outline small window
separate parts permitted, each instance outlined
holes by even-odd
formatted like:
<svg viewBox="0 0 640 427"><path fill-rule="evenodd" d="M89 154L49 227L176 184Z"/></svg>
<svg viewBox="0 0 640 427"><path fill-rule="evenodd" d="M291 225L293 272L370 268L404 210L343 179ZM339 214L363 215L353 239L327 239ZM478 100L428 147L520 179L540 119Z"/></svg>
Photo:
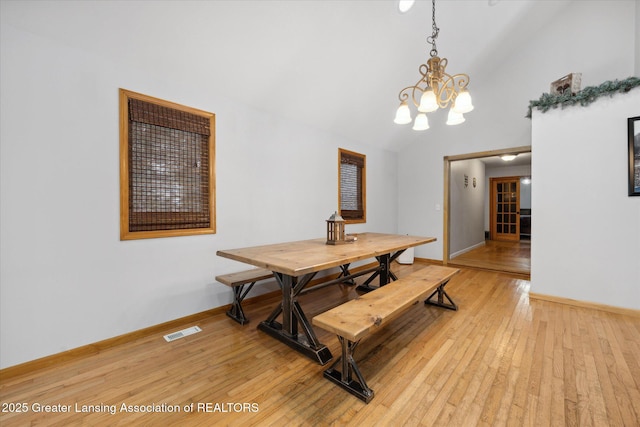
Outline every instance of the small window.
<svg viewBox="0 0 640 427"><path fill-rule="evenodd" d="M361 154L349 151L343 149L339 149L339 199L340 215L345 219L347 223L366 223L366 156Z"/></svg>
<svg viewBox="0 0 640 427"><path fill-rule="evenodd" d="M215 119L214 114L162 100L120 89L120 144L121 240L215 233L215 179L214 175Z"/></svg>

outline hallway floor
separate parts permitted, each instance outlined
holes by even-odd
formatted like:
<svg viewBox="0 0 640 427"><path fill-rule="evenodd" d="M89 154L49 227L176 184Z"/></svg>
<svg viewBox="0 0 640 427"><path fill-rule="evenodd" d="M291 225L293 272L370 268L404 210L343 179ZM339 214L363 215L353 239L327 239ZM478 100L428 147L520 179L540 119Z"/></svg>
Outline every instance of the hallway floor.
<svg viewBox="0 0 640 427"><path fill-rule="evenodd" d="M462 254L450 260L448 265L462 266L515 273L529 276L531 267L531 242L527 240L516 242L509 242L490 240L486 240L485 245Z"/></svg>

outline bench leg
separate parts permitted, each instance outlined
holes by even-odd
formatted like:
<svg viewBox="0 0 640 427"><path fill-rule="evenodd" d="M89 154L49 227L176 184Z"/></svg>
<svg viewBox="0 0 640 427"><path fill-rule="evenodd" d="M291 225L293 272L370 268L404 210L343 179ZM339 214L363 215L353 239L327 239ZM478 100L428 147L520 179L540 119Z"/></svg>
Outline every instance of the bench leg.
<svg viewBox="0 0 640 427"><path fill-rule="evenodd" d="M342 346L342 356L332 364L328 369L324 371L324 377L333 382L367 403L369 403L374 396L373 390L368 387L354 359L353 353L359 341L355 342L350 341L340 336L337 336ZM340 371L335 369L338 364L342 365ZM353 378L353 374L355 374L356 379Z"/></svg>
<svg viewBox="0 0 640 427"><path fill-rule="evenodd" d="M340 265L341 272L337 279L344 277L350 276L349 268L350 264L343 264L345 265ZM353 278L349 278L341 282L341 283L349 285L354 285L355 283L354 279Z"/></svg>
<svg viewBox="0 0 640 427"><path fill-rule="evenodd" d="M241 305L241 303L252 288L256 282L254 281L247 286L246 290L243 291L245 285L241 285L233 287L234 296L234 300L230 309L225 313L232 319L243 325L249 322L249 319L245 315Z"/></svg>
<svg viewBox="0 0 640 427"><path fill-rule="evenodd" d="M444 286L449 282L447 281L439 286L424 302L427 304L436 306L452 310L457 311L458 308L454 301L451 299L444 289ZM437 293L437 303L431 300ZM445 297L449 303L443 302Z"/></svg>

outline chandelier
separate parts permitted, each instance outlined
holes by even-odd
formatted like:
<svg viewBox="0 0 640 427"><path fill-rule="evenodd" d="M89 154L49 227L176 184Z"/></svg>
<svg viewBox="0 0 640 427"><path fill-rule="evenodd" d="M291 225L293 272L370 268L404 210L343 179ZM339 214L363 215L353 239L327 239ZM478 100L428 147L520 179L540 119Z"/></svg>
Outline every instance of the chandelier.
<svg viewBox="0 0 640 427"><path fill-rule="evenodd" d="M473 107L470 95L466 88L469 83L469 77L465 74L450 75L445 70L448 63L447 59L438 57L436 42L439 31L435 19L435 0L432 0L432 35L427 38L427 42L432 45L429 58L426 64L419 65L419 72L421 77L415 85L403 88L399 93L400 105L397 110L394 122L398 124L409 124L412 120L411 113L408 103L410 99L418 111L413 126L413 130L425 130L429 128L428 119L426 114L435 111L439 108L445 108L450 107L446 124L451 125L459 124L465 121L463 114L472 111Z"/></svg>

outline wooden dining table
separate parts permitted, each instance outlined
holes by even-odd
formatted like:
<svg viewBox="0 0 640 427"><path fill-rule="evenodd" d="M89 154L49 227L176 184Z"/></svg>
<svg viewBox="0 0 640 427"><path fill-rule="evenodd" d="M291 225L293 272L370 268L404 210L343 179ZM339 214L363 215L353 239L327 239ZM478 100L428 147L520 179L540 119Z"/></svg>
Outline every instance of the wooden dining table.
<svg viewBox="0 0 640 427"><path fill-rule="evenodd" d="M334 268L341 268L340 278L333 282L346 281L363 274L362 272L351 274L347 267L352 263L373 258L377 259L377 266L362 271L367 274L371 274L361 289L365 292L374 289L369 285L375 278L379 278L379 286L383 286L396 278L389 266L406 249L436 241L435 237L425 237L367 232L349 235L355 238L352 242L338 245L327 245L325 239L314 239L216 251L217 255L272 271L282 293L282 300L269 317L258 325L258 329L283 342L299 352L323 365L333 358L327 346L319 342L311 325L298 301L298 296L318 272L324 271ZM281 315L281 322L276 321Z"/></svg>

